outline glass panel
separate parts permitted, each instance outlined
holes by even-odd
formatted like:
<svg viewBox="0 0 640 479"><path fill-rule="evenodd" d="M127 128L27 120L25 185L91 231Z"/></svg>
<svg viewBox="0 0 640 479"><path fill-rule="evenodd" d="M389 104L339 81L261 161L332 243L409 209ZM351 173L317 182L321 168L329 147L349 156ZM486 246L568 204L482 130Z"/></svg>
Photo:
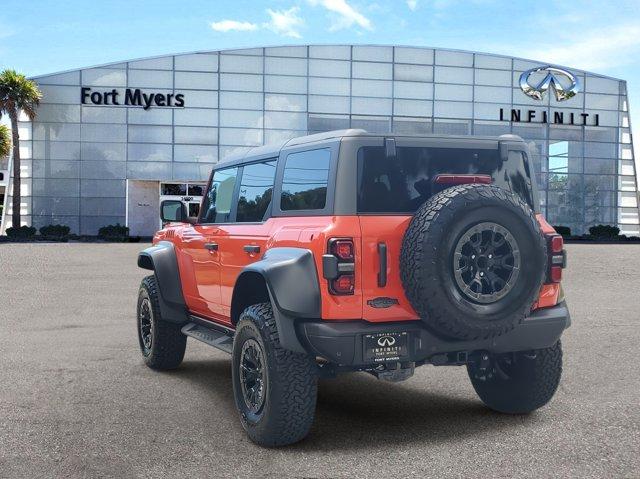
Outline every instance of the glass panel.
<svg viewBox="0 0 640 479"><path fill-rule="evenodd" d="M233 202L233 194L235 187L237 172L237 168L230 168L222 170L215 171L209 190L203 200L202 207L202 215L199 222L206 223L225 223L231 221L231 209Z"/></svg>
<svg viewBox="0 0 640 479"><path fill-rule="evenodd" d="M590 109L618 110L619 99L619 95L615 95L593 94L594 93L585 95L585 109Z"/></svg>
<svg viewBox="0 0 640 479"><path fill-rule="evenodd" d="M82 106L82 122L87 123L126 123L126 108L113 107L87 106Z"/></svg>
<svg viewBox="0 0 640 479"><path fill-rule="evenodd" d="M188 186L188 195L191 196L203 196L206 188L206 185L190 184Z"/></svg>
<svg viewBox="0 0 640 479"><path fill-rule="evenodd" d="M245 91L263 91L263 77L259 75L253 75L231 74L220 74L220 90Z"/></svg>
<svg viewBox="0 0 640 479"><path fill-rule="evenodd" d="M340 115L328 115L308 114L308 130L311 132L321 132L349 128L350 124L349 117Z"/></svg>
<svg viewBox="0 0 640 479"><path fill-rule="evenodd" d="M175 89L197 89L214 90L218 89L218 74L214 73L179 72L175 72Z"/></svg>
<svg viewBox="0 0 640 479"><path fill-rule="evenodd" d="M617 158L617 145L614 143L602 143L584 142L585 152L585 157L613 158Z"/></svg>
<svg viewBox="0 0 640 479"><path fill-rule="evenodd" d="M307 75L307 59L291 58L281 58L267 57L265 60L265 73L269 74L290 75Z"/></svg>
<svg viewBox="0 0 640 479"><path fill-rule="evenodd" d="M430 49L403 47L395 47L395 55L394 62L399 63L420 64L429 65L433 63L434 52Z"/></svg>
<svg viewBox="0 0 640 479"><path fill-rule="evenodd" d="M127 179L146 180L153 180L155 181L172 179L172 163L168 162L127 162Z"/></svg>
<svg viewBox="0 0 640 479"><path fill-rule="evenodd" d="M172 110L165 108L157 108L146 110L142 108L128 108L128 124L150 124L171 125L172 121ZM176 112L183 111L181 110L176 110Z"/></svg>
<svg viewBox="0 0 640 479"><path fill-rule="evenodd" d="M594 174L616 174L616 170L617 160L607 159L585 158L584 161L584 172Z"/></svg>
<svg viewBox="0 0 640 479"><path fill-rule="evenodd" d="M256 146L261 145L263 137L262 134L262 130L256 129L220 128L220 144L225 145Z"/></svg>
<svg viewBox="0 0 640 479"><path fill-rule="evenodd" d="M352 77L357 78L374 79L391 80L393 75L392 72L392 65L388 63L357 62L353 62L352 69Z"/></svg>
<svg viewBox="0 0 640 479"><path fill-rule="evenodd" d="M294 94L307 94L307 77L282 76L270 75L265 75L264 79L265 85L264 87L266 92ZM259 92L262 88L260 86Z"/></svg>
<svg viewBox="0 0 640 479"><path fill-rule="evenodd" d="M310 58L315 58L338 59L349 60L351 56L351 46L327 45L325 46L321 45L318 46L309 46L309 54Z"/></svg>
<svg viewBox="0 0 640 479"><path fill-rule="evenodd" d="M164 88L173 88L173 71L156 71L134 70L128 70L128 86L132 87Z"/></svg>
<svg viewBox="0 0 640 479"><path fill-rule="evenodd" d="M127 142L127 129L126 125L104 124L83 124L81 127L81 137L82 141L91 141L98 142L102 141L107 142Z"/></svg>
<svg viewBox="0 0 640 479"><path fill-rule="evenodd" d="M432 114L432 101L394 99L394 115L409 116L421 116L430 117Z"/></svg>
<svg viewBox="0 0 640 479"><path fill-rule="evenodd" d="M293 57L306 57L307 53L307 48L304 46L285 46L281 47L273 47L265 48L265 55L270 56Z"/></svg>
<svg viewBox="0 0 640 479"><path fill-rule="evenodd" d="M111 69L103 68L93 68L95 69L82 70L82 84L85 86L99 86L122 87L126 87L126 70Z"/></svg>
<svg viewBox="0 0 640 479"><path fill-rule="evenodd" d="M353 114L388 115L392 115L392 100L388 98L352 98L352 108L351 110Z"/></svg>
<svg viewBox="0 0 640 479"><path fill-rule="evenodd" d="M511 65L512 61L511 58L489 55L475 54L475 68L485 68L498 69L511 70Z"/></svg>
<svg viewBox="0 0 640 479"><path fill-rule="evenodd" d="M245 73L254 73L259 74L263 73L263 58L259 56L231 55L224 54L220 56L220 72Z"/></svg>
<svg viewBox="0 0 640 479"><path fill-rule="evenodd" d="M263 110L263 93L236 92L220 92L220 108L235 109Z"/></svg>
<svg viewBox="0 0 640 479"><path fill-rule="evenodd" d="M42 123L39 121L33 124L33 139L38 140L67 141L80 141L80 124L60 123Z"/></svg>
<svg viewBox="0 0 640 479"><path fill-rule="evenodd" d="M464 52L460 52L441 50L436 50L435 55L435 63L438 65L465 66L469 67L473 66L473 54Z"/></svg>
<svg viewBox="0 0 640 479"><path fill-rule="evenodd" d="M511 88L507 88L483 86L476 86L474 92L474 100L477 102L506 103L511 103Z"/></svg>
<svg viewBox="0 0 640 479"><path fill-rule="evenodd" d="M268 162L248 165L244 166L241 180L237 210L236 219L237 222L260 222L264 220L264 217L271 201L276 168L276 161L270 161Z"/></svg>
<svg viewBox="0 0 640 479"><path fill-rule="evenodd" d="M128 146L128 161L172 161L172 146L167 144L138 144L130 143Z"/></svg>
<svg viewBox="0 0 640 479"><path fill-rule="evenodd" d="M361 116L361 117L353 116L351 122L351 128L360 128L365 130L370 133L387 133L391 131L391 118L387 117Z"/></svg>
<svg viewBox="0 0 640 479"><path fill-rule="evenodd" d="M394 81L394 98L423 99L427 100L433 98L433 83L418 83L414 82Z"/></svg>
<svg viewBox="0 0 640 479"><path fill-rule="evenodd" d="M205 71L214 72L218 71L218 54L188 54L186 55L179 55L175 56L175 70L196 71Z"/></svg>
<svg viewBox="0 0 640 479"><path fill-rule="evenodd" d="M174 125L180 125L208 126L213 127L218 125L218 110L208 109L185 108L185 109L174 110Z"/></svg>
<svg viewBox="0 0 640 479"><path fill-rule="evenodd" d="M174 161L179 162L196 162L213 163L217 161L217 146L183 145L174 145Z"/></svg>
<svg viewBox="0 0 640 479"><path fill-rule="evenodd" d="M174 196L187 196L187 185L184 183L163 183L161 186L161 195Z"/></svg>
<svg viewBox="0 0 640 479"><path fill-rule="evenodd" d="M299 130L307 130L307 116L305 113L287 112L265 112L265 128L277 128Z"/></svg>
<svg viewBox="0 0 640 479"><path fill-rule="evenodd" d="M220 125L230 127L255 128L262 128L263 124L263 115L262 111L252 111L230 110L220 110Z"/></svg>
<svg viewBox="0 0 640 479"><path fill-rule="evenodd" d="M457 134L466 135L470 134L470 121L460 120L451 120L445 121L436 119L434 123L434 133L450 134L457 135Z"/></svg>
<svg viewBox="0 0 640 479"><path fill-rule="evenodd" d="M351 66L350 62L334 60L317 60L311 59L309 62L309 76L328 77L342 77L346 78L350 77L350 72Z"/></svg>
<svg viewBox="0 0 640 479"><path fill-rule="evenodd" d="M473 84L473 69L469 68L443 67L441 66L435 66L435 81L441 83Z"/></svg>
<svg viewBox="0 0 640 479"><path fill-rule="evenodd" d="M351 94L354 96L390 98L392 95L392 81L368 80L356 80L358 79L352 81L352 90Z"/></svg>
<svg viewBox="0 0 640 479"><path fill-rule="evenodd" d="M616 142L617 140L618 130L615 128L591 127L585 127L585 140L588 141L611 142Z"/></svg>
<svg viewBox="0 0 640 479"><path fill-rule="evenodd" d="M471 102L473 99L473 87L469 86L444 84L435 84L435 100L443 100L466 101Z"/></svg>
<svg viewBox="0 0 640 479"><path fill-rule="evenodd" d="M190 105L196 106L200 108L218 108L218 91L188 90L183 90L185 104Z"/></svg>
<svg viewBox="0 0 640 479"><path fill-rule="evenodd" d="M346 96L350 94L350 81L347 79L323 78L309 78L309 93L312 94L337 95L342 95Z"/></svg>
<svg viewBox="0 0 640 479"><path fill-rule="evenodd" d="M620 90L620 82L617 80L609 79L605 78L595 77L588 75L585 82L585 91L590 92L610 94L619 94Z"/></svg>
<svg viewBox="0 0 640 479"><path fill-rule="evenodd" d="M434 116L444 118L472 118L472 103L444 101L435 101L434 110Z"/></svg>
<svg viewBox="0 0 640 479"><path fill-rule="evenodd" d="M394 80L417 81L429 82L433 81L433 66L411 65L402 65L396 64L394 68Z"/></svg>
<svg viewBox="0 0 640 479"><path fill-rule="evenodd" d="M370 46L353 46L353 60L375 61L384 62L391 62L393 59L393 51L392 47Z"/></svg>
<svg viewBox="0 0 640 479"><path fill-rule="evenodd" d="M155 126L129 125L128 130L129 142L154 143L171 143L172 139L171 126Z"/></svg>
<svg viewBox="0 0 640 479"><path fill-rule="evenodd" d="M83 142L81 146L81 159L84 161L126 161L126 143L93 143Z"/></svg>
<svg viewBox="0 0 640 479"><path fill-rule="evenodd" d="M281 201L281 210L308 210L321 209L325 208L331 154L329 149L321 149L289 154L286 161L283 179Z"/></svg>
<svg viewBox="0 0 640 479"><path fill-rule="evenodd" d="M305 111L307 107L307 97L304 95L297 95L275 94L269 93L265 95L265 110L288 111Z"/></svg>
<svg viewBox="0 0 640 479"><path fill-rule="evenodd" d="M140 69L163 70L173 70L173 56L166 56L168 57L153 58L151 59L129 62L128 65L130 69Z"/></svg>
<svg viewBox="0 0 640 479"><path fill-rule="evenodd" d="M69 105L47 104L42 104L38 107L37 116L39 122L55 122L76 123L80 122L80 105Z"/></svg>
<svg viewBox="0 0 640 479"><path fill-rule="evenodd" d="M574 230L581 230L582 228L584 210L583 205L584 188L582 182L582 175L573 175L557 173L549 174L547 210L547 219L553 225L569 226Z"/></svg>
<svg viewBox="0 0 640 479"><path fill-rule="evenodd" d="M71 72L63 73L39 77L35 79L39 85L43 85L47 84L52 85L80 85L80 71L73 71Z"/></svg>
<svg viewBox="0 0 640 479"><path fill-rule="evenodd" d="M39 87L43 98L47 103L77 104L79 99L79 91L77 86L54 86L42 85Z"/></svg>
<svg viewBox="0 0 640 479"><path fill-rule="evenodd" d="M362 147L358 152L358 211L372 213L412 213L434 194L447 187L433 182L439 174L477 173L493 175L495 183L520 194L531 204L530 187L530 179L524 167L522 156L510 158L504 167L497 149L430 148L402 147L397 148L397 157L391 161L386 156L383 147Z"/></svg>
<svg viewBox="0 0 640 479"><path fill-rule="evenodd" d="M349 97L333 96L326 96L310 95L308 99L309 104L308 106L309 112L332 113L339 113L348 114L350 109L350 101Z"/></svg>
<svg viewBox="0 0 640 479"><path fill-rule="evenodd" d="M174 127L174 143L199 144L217 144L218 140L218 128L194 127Z"/></svg>

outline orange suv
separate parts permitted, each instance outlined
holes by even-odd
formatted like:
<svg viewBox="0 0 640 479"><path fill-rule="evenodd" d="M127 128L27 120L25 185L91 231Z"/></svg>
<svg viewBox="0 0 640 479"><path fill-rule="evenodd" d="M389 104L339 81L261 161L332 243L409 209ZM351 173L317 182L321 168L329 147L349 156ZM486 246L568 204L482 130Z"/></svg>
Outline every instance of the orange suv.
<svg viewBox="0 0 640 479"><path fill-rule="evenodd" d="M519 136L475 137L375 135L361 130L341 130L292 139L280 145L259 147L215 165L197 218L189 218L181 201L164 201L160 208L165 227L154 236L153 245L139 254L138 265L154 272L141 282L137 307L138 338L146 365L159 370L175 368L183 361L187 335L232 354L233 390L242 425L255 443L268 446L291 444L307 436L315 411L318 378L343 372L364 371L386 381L405 381L420 365L465 365L477 394L487 406L502 413L525 414L546 404L557 390L562 368L560 337L571 321L560 283L566 260L562 239L540 214L536 180L527 146Z"/></svg>

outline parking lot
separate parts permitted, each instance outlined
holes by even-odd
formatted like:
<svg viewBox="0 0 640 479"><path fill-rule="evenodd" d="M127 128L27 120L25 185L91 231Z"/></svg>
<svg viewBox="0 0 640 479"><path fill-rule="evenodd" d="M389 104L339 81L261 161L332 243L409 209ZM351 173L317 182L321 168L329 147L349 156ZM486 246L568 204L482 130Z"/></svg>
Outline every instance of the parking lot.
<svg viewBox="0 0 640 479"><path fill-rule="evenodd" d="M146 369L139 354L135 330L135 305L138 285L145 272L136 267L136 254L145 244L1 244L0 249L0 477L346 477L636 477L640 477L640 369L637 362L640 339L640 245L568 245L569 267L565 275L565 288L574 323L564 336L565 366L563 380L552 404L526 417L512 417L489 412L476 397L463 368L420 367L412 379L398 384L383 383L362 372L320 382L316 422L306 442L274 451L255 446L245 437L233 405L228 356L190 338L183 366L167 374Z"/></svg>

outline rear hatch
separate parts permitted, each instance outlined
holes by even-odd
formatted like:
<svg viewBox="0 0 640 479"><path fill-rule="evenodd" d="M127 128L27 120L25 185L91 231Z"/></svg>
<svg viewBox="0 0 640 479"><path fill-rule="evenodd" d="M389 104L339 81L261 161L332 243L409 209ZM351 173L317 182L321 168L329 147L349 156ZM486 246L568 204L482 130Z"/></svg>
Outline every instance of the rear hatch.
<svg viewBox="0 0 640 479"><path fill-rule="evenodd" d="M490 182L517 194L535 210L534 193L529 165L524 151L513 150L502 156L498 141L459 142L464 146L447 145L427 146L404 145L400 140L395 148L395 155L389 156L389 149L384 146L366 146L359 149L357 154L358 180L357 205L361 230L363 318L369 321L389 321L419 318L405 297L400 278L400 251L405 231L415 211L433 195L457 183L464 182Z"/></svg>

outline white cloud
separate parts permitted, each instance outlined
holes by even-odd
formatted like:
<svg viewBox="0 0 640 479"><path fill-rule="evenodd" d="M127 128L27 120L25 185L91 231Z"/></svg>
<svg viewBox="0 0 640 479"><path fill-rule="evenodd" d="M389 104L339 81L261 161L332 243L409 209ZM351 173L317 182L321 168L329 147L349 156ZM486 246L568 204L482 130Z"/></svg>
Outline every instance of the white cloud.
<svg viewBox="0 0 640 479"><path fill-rule="evenodd" d="M287 10L276 11L269 9L266 10L270 17L270 21L264 24L265 27L281 35L296 38L301 38L299 30L304 24L304 20L298 16L299 8L297 7L293 7Z"/></svg>
<svg viewBox="0 0 640 479"><path fill-rule="evenodd" d="M418 4L418 0L407 0L406 2L408 7L411 11L415 11L417 8Z"/></svg>
<svg viewBox="0 0 640 479"><path fill-rule="evenodd" d="M253 31L257 29L258 25L248 22L243 22L232 20L221 20L223 21L215 22L211 23L210 25L213 30L222 32L237 31Z"/></svg>
<svg viewBox="0 0 640 479"><path fill-rule="evenodd" d="M347 0L309 0L310 5L320 5L332 13L332 23L329 29L330 31L334 31L351 27L355 25L368 30L372 30L373 29L371 21L356 9L345 1Z"/></svg>
<svg viewBox="0 0 640 479"><path fill-rule="evenodd" d="M593 30L582 34L579 39L570 41L566 38L557 38L554 42L526 52L523 56L534 59L540 59L554 63L589 70L604 70L633 62L640 52L640 26L635 24L628 24L605 30Z"/></svg>

